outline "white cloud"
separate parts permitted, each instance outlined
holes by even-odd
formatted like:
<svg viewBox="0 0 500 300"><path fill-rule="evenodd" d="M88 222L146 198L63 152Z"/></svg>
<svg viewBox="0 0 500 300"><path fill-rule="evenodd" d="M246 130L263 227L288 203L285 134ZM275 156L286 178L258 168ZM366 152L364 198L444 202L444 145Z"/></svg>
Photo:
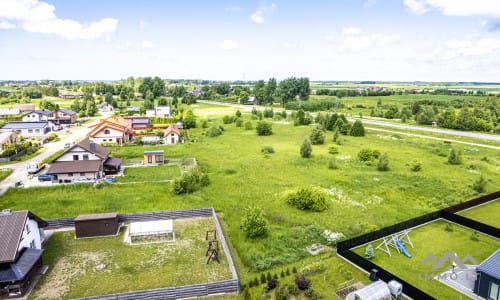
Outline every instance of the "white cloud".
<svg viewBox="0 0 500 300"><path fill-rule="evenodd" d="M500 39L486 38L479 39L477 38L470 38L462 40L453 40L449 41L445 44L448 50L453 52L457 56L483 56L493 54L500 50Z"/></svg>
<svg viewBox="0 0 500 300"><path fill-rule="evenodd" d="M13 24L7 21L0 21L0 29L11 29L16 28L15 24Z"/></svg>
<svg viewBox="0 0 500 300"><path fill-rule="evenodd" d="M142 47L145 48L149 49L154 48L154 45L151 41L147 40L143 40L141 44Z"/></svg>
<svg viewBox="0 0 500 300"><path fill-rule="evenodd" d="M357 28L352 27L348 27L343 29L344 38L340 47L340 51L355 52L359 52L369 48L370 47L380 47L388 45L398 40L400 35L394 34L389 34L391 35L377 33L373 34L361 34L361 30Z"/></svg>
<svg viewBox="0 0 500 300"><path fill-rule="evenodd" d="M259 7L252 15L251 13L250 19L255 23L260 24L265 22L265 16L266 16L272 13L277 7L278 6L274 3L269 4L271 5L264 4Z"/></svg>
<svg viewBox="0 0 500 300"><path fill-rule="evenodd" d="M105 18L99 21L95 21L88 24L82 24L74 20L58 18L55 13L55 7L47 3L36 0L25 0L21 1L11 0L2 0L0 3L0 18L6 19L12 22L19 23L24 30L28 32L32 32L48 34L55 34L70 40L85 39L96 39L104 36L108 36L116 30L118 20L111 18Z"/></svg>
<svg viewBox="0 0 500 300"><path fill-rule="evenodd" d="M142 29L146 28L149 23L149 22L142 20L140 21L139 22L139 28Z"/></svg>
<svg viewBox="0 0 500 300"><path fill-rule="evenodd" d="M232 40L225 40L219 44L219 48L223 49L224 50L231 50L238 49L240 47L238 43L236 41Z"/></svg>
<svg viewBox="0 0 500 300"><path fill-rule="evenodd" d="M363 4L362 6L366 8L375 5L377 0L366 0Z"/></svg>
<svg viewBox="0 0 500 300"><path fill-rule="evenodd" d="M436 9L440 11L445 15L450 16L475 16L493 18L500 18L500 5L498 0L473 0L475 1L467 0L404 0L404 4L413 12L416 14L422 14L432 9Z"/></svg>

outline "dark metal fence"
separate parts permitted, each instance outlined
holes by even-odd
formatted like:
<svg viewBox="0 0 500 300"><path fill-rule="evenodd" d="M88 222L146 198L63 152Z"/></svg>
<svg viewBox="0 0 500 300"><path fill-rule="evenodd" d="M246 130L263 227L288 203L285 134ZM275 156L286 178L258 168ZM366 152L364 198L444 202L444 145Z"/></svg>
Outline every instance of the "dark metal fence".
<svg viewBox="0 0 500 300"><path fill-rule="evenodd" d="M500 199L500 191L499 191L480 197L476 198L472 200L468 201L446 208L445 210L449 212L454 213L486 203L497 199Z"/></svg>
<svg viewBox="0 0 500 300"><path fill-rule="evenodd" d="M441 211L442 218L447 220L461 225L494 237L496 238L500 238L500 229L497 228L490 225L486 224L467 218L463 216L451 213L445 210Z"/></svg>

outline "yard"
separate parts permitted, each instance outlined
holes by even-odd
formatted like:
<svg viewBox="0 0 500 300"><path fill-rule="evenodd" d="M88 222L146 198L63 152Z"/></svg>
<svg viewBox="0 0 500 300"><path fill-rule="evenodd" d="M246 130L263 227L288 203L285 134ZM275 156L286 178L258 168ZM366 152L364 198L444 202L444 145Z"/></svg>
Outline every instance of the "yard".
<svg viewBox="0 0 500 300"><path fill-rule="evenodd" d="M124 172L126 176L122 177L116 177L116 182L120 183L124 183L135 182L135 183L160 181L172 180L176 177L181 175L181 173L178 165L161 165L157 166L133 167L126 167Z"/></svg>
<svg viewBox="0 0 500 300"><path fill-rule="evenodd" d="M12 169L7 168L4 168L0 169L0 182L2 181L10 175L13 171Z"/></svg>
<svg viewBox="0 0 500 300"><path fill-rule="evenodd" d="M447 261L441 268L434 270L432 261L423 265L421 264L429 254L434 255L438 260L445 255L448 250L455 253L458 258L462 259L469 253L479 264L500 247L500 240L479 233L477 242L471 239L473 231L455 224L449 223L443 220L439 220L414 229L410 231L409 235L414 247L405 244L407 250L411 254L412 258L408 258L402 254L399 254L394 248L390 248L392 256L390 257L385 253L379 250L375 250L375 258L371 261L392 273L411 283L415 286L438 299L470 299L451 288L435 280L428 277L442 272L451 267L451 261ZM355 248L354 252L364 257L366 246ZM380 244L381 240L371 242L374 248ZM446 224L451 224L452 231L446 231ZM466 264L471 264L471 262L466 262Z"/></svg>
<svg viewBox="0 0 500 300"><path fill-rule="evenodd" d="M459 214L471 219L496 227L500 227L500 199L480 206L461 212Z"/></svg>
<svg viewBox="0 0 500 300"><path fill-rule="evenodd" d="M124 242L125 228L121 228L119 235L110 237L75 239L73 231L54 232L47 243L46 250L43 257L44 263L49 265L49 270L31 295L30 299L65 299L164 287L171 287L231 279L231 275L225 255L221 247L219 253L220 264L213 262L207 265L205 231L214 229L215 225L211 216L201 218L179 219L174 220L174 230L176 234L176 241L143 245L131 245ZM106 266L104 270L95 269L100 263Z"/></svg>

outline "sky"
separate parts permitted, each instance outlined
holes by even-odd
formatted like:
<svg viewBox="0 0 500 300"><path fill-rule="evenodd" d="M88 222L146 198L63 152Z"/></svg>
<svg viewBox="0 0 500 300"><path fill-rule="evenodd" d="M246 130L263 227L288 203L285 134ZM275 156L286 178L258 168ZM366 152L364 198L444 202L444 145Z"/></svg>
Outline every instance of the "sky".
<svg viewBox="0 0 500 300"><path fill-rule="evenodd" d="M279 80L292 76L321 80L360 81L365 80L388 81L451 81L500 82L500 0L395 0L235 1L212 1L192 0L172 1L84 0L0 0L0 80L70 79L75 80L116 80L130 77L157 76L167 79L254 80L274 78Z"/></svg>

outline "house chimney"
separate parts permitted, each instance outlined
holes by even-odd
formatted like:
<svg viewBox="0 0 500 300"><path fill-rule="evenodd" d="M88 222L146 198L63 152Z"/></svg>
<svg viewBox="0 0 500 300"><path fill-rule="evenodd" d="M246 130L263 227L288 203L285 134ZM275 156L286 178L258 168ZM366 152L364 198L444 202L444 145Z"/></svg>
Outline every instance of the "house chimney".
<svg viewBox="0 0 500 300"><path fill-rule="evenodd" d="M91 153L95 153L96 151L96 144L94 142L90 142L90 151Z"/></svg>

